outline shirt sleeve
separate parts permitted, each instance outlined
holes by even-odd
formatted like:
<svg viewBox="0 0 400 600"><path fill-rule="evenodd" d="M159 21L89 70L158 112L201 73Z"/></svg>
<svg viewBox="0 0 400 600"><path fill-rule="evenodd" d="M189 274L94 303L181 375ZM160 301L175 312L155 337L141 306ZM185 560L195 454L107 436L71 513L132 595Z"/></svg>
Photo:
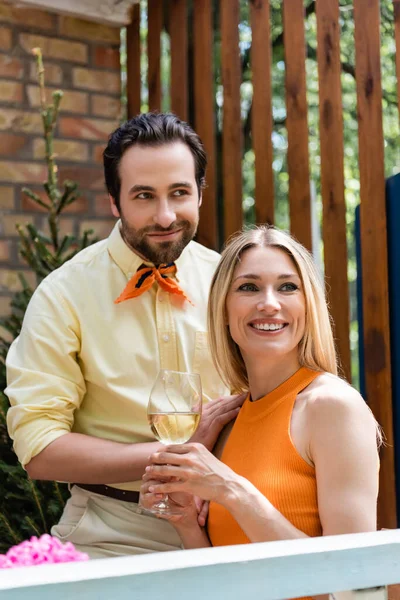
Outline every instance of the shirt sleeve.
<svg viewBox="0 0 400 600"><path fill-rule="evenodd" d="M29 304L19 337L12 343L6 360L7 374L7 387L5 391L11 405L7 414L8 433L14 442L14 449L22 465L28 464L31 459L57 438L71 431L74 419L74 411L80 406L86 390L84 378L78 360L81 344L79 323L72 308L53 283L44 281L35 292Z"/></svg>

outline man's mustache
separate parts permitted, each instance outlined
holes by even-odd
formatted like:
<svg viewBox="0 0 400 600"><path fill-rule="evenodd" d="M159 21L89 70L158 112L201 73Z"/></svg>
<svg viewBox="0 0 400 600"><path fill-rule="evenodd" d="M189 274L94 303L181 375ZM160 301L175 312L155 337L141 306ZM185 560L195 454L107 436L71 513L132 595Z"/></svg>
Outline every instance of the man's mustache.
<svg viewBox="0 0 400 600"><path fill-rule="evenodd" d="M165 233L165 234L174 232L183 228L185 228L189 225L190 225L188 221L183 221L171 227L165 228L164 228L158 225L150 227L143 228L141 231L142 235L152 233Z"/></svg>

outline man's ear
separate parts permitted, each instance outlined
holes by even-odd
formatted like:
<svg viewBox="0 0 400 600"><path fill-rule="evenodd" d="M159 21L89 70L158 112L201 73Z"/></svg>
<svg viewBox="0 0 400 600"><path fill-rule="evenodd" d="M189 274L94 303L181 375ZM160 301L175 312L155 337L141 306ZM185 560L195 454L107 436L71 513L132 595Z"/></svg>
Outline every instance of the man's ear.
<svg viewBox="0 0 400 600"><path fill-rule="evenodd" d="M203 198L202 195L202 193L200 193L199 200L199 208L201 207Z"/></svg>
<svg viewBox="0 0 400 600"><path fill-rule="evenodd" d="M111 209L112 215L118 218L120 217L120 213L115 203L115 201L111 194L108 194L110 202Z"/></svg>

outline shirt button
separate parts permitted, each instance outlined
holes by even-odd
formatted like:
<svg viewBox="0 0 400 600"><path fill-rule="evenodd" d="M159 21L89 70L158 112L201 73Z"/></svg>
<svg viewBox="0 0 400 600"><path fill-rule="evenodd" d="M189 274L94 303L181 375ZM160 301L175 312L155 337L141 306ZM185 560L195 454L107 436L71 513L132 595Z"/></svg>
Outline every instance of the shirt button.
<svg viewBox="0 0 400 600"><path fill-rule="evenodd" d="M162 338L164 342L168 342L169 340L169 336L168 334L164 334Z"/></svg>

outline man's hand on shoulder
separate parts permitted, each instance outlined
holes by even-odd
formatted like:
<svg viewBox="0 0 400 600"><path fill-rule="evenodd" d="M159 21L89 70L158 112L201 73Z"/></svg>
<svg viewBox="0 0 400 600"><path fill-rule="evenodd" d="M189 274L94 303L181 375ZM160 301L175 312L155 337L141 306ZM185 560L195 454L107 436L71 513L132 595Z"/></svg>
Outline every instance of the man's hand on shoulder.
<svg viewBox="0 0 400 600"><path fill-rule="evenodd" d="M237 395L224 397L214 400L203 406L202 415L200 423L197 430L189 442L195 442L202 443L208 450L212 451L220 433L226 424L235 419L248 393Z"/></svg>

